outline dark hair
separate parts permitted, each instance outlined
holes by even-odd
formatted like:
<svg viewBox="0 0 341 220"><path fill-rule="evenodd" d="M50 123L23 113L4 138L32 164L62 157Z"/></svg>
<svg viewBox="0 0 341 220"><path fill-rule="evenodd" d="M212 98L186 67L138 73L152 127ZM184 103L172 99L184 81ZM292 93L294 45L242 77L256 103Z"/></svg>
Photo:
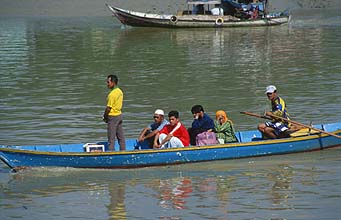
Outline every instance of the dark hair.
<svg viewBox="0 0 341 220"><path fill-rule="evenodd" d="M168 114L168 117L170 117L174 116L175 118L179 118L179 112L174 110L172 112L171 110Z"/></svg>
<svg viewBox="0 0 341 220"><path fill-rule="evenodd" d="M204 112L204 110L202 106L200 105L194 105L191 110L192 114L200 113L201 111Z"/></svg>
<svg viewBox="0 0 341 220"><path fill-rule="evenodd" d="M115 83L116 85L118 82L118 77L115 75L111 75L113 74L107 76L109 77L106 78L110 79L110 81Z"/></svg>

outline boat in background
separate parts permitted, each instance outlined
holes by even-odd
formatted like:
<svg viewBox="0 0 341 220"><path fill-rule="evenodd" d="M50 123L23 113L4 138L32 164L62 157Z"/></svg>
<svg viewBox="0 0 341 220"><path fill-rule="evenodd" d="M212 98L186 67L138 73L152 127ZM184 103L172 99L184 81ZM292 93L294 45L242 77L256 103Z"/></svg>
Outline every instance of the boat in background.
<svg viewBox="0 0 341 220"><path fill-rule="evenodd" d="M108 147L106 142L90 143L52 145L44 146L0 146L0 159L11 168L15 171L23 167L61 167L123 169L158 166L164 166L189 163L230 159L264 156L294 153L318 150L341 146L341 138L337 138L341 131L341 123L334 123L330 124L319 125L313 127L326 132L316 132L314 129L289 138L269 140L262 140L261 133L257 130L235 132L239 143L220 144L208 146L193 146L181 148L159 149L136 149L137 140L131 139L127 139L126 143L127 151L107 151ZM116 142L115 149L119 149Z"/></svg>
<svg viewBox="0 0 341 220"><path fill-rule="evenodd" d="M280 25L289 22L289 15L285 12L268 14L267 11L267 0L262 1L252 2L245 4L232 0L187 0L187 10L181 10L174 14L156 14L139 12L123 9L113 6L107 5L113 15L119 19L122 24L131 26L142 27L154 27L177 28L202 28L217 27L221 28L230 27L261 26L267 26ZM211 11L214 7L218 13Z"/></svg>

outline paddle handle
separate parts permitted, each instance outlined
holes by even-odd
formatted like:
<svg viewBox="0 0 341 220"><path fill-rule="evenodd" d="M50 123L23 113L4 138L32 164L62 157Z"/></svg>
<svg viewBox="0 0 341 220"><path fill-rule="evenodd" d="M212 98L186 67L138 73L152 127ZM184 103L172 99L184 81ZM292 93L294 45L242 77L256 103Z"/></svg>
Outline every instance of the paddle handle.
<svg viewBox="0 0 341 220"><path fill-rule="evenodd" d="M255 117L260 118L271 120L272 120L272 118L264 115L254 114L256 113L246 112L244 111L239 113L243 114Z"/></svg>

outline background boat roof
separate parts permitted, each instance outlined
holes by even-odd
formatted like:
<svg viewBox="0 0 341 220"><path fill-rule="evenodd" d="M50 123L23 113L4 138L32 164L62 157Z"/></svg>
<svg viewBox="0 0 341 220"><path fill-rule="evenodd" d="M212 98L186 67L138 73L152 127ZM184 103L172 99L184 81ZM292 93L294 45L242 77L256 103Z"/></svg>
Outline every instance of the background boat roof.
<svg viewBox="0 0 341 220"><path fill-rule="evenodd" d="M193 5L206 4L221 4L221 0L187 0L187 4Z"/></svg>

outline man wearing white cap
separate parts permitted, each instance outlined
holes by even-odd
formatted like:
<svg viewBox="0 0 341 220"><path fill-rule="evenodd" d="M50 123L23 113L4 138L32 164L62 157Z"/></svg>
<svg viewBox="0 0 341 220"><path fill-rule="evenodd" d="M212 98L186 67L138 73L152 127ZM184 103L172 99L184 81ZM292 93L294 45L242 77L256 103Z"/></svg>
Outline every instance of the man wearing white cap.
<svg viewBox="0 0 341 220"><path fill-rule="evenodd" d="M289 129L290 125L288 122L282 120L274 119L273 121L264 123L258 125L258 130L267 138L273 139L278 138L282 138L287 136L286 131ZM272 109L271 112L267 112L264 114L269 116L273 115L278 116L284 118L289 119L289 115L286 108L286 105L283 99L277 95L277 89L274 85L270 85L266 87L265 95L266 94L268 98L271 102Z"/></svg>
<svg viewBox="0 0 341 220"><path fill-rule="evenodd" d="M153 148L154 139L156 134L166 125L170 123L164 118L164 111L160 109L157 109L154 113L153 119L154 117L154 122L147 127L142 130L138 139L138 147L145 148L142 146L144 146L143 142L146 140L149 148Z"/></svg>

